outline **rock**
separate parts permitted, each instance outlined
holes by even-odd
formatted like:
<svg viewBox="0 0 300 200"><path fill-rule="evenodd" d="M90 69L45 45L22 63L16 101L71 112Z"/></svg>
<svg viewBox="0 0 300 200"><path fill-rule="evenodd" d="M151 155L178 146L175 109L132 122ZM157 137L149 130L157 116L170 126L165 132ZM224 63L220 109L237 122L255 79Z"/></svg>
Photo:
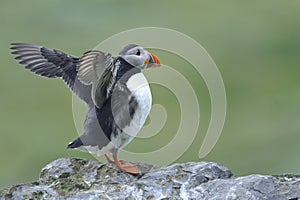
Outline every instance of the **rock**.
<svg viewBox="0 0 300 200"><path fill-rule="evenodd" d="M275 200L300 198L300 176L294 175L267 176L261 175L251 175L243 177L235 177L230 170L216 163L210 162L193 162L177 164L165 167L160 167L148 164L136 163L141 170L141 174L137 176L130 175L119 170L112 164L99 163L98 161L70 158L62 158L52 162L44 167L41 171L39 180L31 183L16 185L0 190L0 199L106 199L207 199L211 200L216 199L270 199Z"/></svg>

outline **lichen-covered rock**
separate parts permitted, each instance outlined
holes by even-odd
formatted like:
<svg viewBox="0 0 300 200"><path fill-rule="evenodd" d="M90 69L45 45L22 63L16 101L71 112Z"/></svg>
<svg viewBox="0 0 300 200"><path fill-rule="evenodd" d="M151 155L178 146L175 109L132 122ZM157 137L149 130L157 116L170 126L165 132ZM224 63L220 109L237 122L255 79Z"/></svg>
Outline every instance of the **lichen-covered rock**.
<svg viewBox="0 0 300 200"><path fill-rule="evenodd" d="M72 158L61 158L47 165L42 169L39 180L35 182L26 184L15 185L0 191L0 199L210 199L276 199L296 199L300 197L300 176L293 175L271 176L253 175L242 177L234 177L232 173L226 168L216 163L208 162L195 162L176 164L166 167L160 167L147 164L136 163L141 170L141 174L137 176L130 175L119 170L112 164L104 164L96 161Z"/></svg>

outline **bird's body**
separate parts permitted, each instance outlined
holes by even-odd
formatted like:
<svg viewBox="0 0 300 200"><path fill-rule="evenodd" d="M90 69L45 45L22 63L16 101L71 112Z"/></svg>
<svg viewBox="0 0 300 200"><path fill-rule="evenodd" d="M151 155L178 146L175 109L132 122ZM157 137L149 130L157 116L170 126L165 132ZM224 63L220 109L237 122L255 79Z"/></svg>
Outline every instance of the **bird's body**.
<svg viewBox="0 0 300 200"><path fill-rule="evenodd" d="M70 89L81 99L86 103L89 107L84 124L84 130L82 135L68 145L68 148L73 148L99 155L105 155L108 160L115 162L118 167L130 173L137 173L137 167L129 163L123 164L117 159L118 151L129 143L136 135L142 127L150 111L152 101L151 92L148 83L141 70L145 68L159 65L160 63L157 57L136 45L126 45L117 57L112 57L111 54L102 52L97 50L88 51L80 58L66 54L60 51L50 49L40 46L20 43L12 44L13 54L17 55L16 59L20 60L20 64L25 65L25 68L39 75L51 78L59 77L63 79ZM112 160L107 156L108 152L113 154L114 160Z"/></svg>
<svg viewBox="0 0 300 200"><path fill-rule="evenodd" d="M143 125L151 109L152 98L150 88L146 79L139 69L133 69L129 66L127 70L120 70L116 76L121 78L115 82L117 83L113 88L113 95L105 102L101 108L91 107L87 114L86 120L84 125L85 129L79 141L70 144L69 148L75 148L95 154L99 156L109 152L116 152L120 149L128 144L136 135ZM126 63L120 66L125 67ZM100 140L102 143L98 144ZM102 138L107 138L107 140Z"/></svg>

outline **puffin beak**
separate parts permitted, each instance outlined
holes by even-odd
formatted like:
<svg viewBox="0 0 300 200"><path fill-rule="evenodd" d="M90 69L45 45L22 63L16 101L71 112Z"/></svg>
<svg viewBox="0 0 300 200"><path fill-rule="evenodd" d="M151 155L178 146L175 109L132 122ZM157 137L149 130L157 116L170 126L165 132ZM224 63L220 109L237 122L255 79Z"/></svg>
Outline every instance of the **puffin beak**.
<svg viewBox="0 0 300 200"><path fill-rule="evenodd" d="M147 69L153 68L160 67L160 63L161 65L160 61L157 56L150 52L148 52L148 54L149 58L145 61L145 65Z"/></svg>

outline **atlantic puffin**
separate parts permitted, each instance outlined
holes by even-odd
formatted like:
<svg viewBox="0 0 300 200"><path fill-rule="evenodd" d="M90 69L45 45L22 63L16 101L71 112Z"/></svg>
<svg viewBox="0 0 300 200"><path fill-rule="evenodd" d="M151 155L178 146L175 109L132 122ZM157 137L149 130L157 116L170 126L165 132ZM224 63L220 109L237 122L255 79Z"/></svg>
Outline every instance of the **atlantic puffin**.
<svg viewBox="0 0 300 200"><path fill-rule="evenodd" d="M76 149L94 154L98 156L104 155L109 162L113 162L120 169L131 174L138 174L139 170L137 166L131 163L118 160L118 154L119 150L127 145L136 135L142 127L150 111L152 102L151 90L147 81L141 70L155 68L160 66L160 61L157 56L138 45L132 44L126 45L115 58L109 53L104 52L97 50L91 50L85 53L80 58L75 56L70 55L58 50L51 49L36 45L23 43L11 43L12 54L16 55L15 59L28 70L38 75L50 78L60 78L64 81L74 94L84 101L88 106L88 111L84 123L84 131L78 138L68 144L67 148ZM113 159L108 155L112 153Z"/></svg>

